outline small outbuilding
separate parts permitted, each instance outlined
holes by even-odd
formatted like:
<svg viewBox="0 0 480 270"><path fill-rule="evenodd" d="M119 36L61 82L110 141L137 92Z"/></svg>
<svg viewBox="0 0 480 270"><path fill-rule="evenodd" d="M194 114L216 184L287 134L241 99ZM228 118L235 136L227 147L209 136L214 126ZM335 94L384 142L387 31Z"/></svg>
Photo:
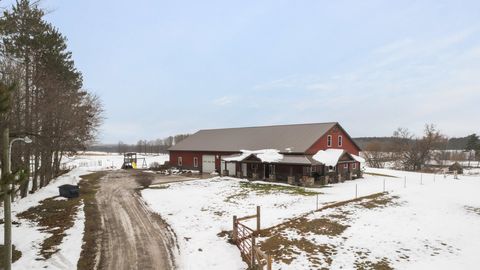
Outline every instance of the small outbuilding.
<svg viewBox="0 0 480 270"><path fill-rule="evenodd" d="M451 171L452 173L456 171L458 175L459 174L463 174L463 167L457 162L453 163L455 164L450 165L448 169L450 173Z"/></svg>
<svg viewBox="0 0 480 270"><path fill-rule="evenodd" d="M74 198L79 197L79 186L77 185L64 184L64 185L59 186L59 192L60 196L67 198Z"/></svg>

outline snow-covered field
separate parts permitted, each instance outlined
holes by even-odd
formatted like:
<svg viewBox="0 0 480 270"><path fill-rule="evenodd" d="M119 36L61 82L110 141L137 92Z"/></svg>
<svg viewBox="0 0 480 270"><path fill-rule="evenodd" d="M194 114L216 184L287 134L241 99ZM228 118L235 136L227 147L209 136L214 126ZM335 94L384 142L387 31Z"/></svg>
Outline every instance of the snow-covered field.
<svg viewBox="0 0 480 270"><path fill-rule="evenodd" d="M22 252L21 258L13 264L13 269L75 269L80 255L83 236L85 215L84 217L83 207L80 207L73 226L65 232L66 236L63 240L59 247L59 251L47 260L42 259L39 253L41 244L50 234L46 232L42 232L40 227L35 224L24 219L18 219L16 215L25 211L31 207L38 205L40 201L53 197L58 196L58 186L65 184L77 184L81 175L85 175L96 171L114 169L120 168L123 162L123 155L108 155L100 153L94 153L90 155L79 155L71 157L65 157L63 161L66 167L73 168L70 172L52 180L50 184L33 194L29 194L26 198L16 200L12 205L12 220L19 225L13 225L12 231L13 237L13 243L18 251ZM158 155L154 156L145 156L147 164L154 162L158 162L161 164L168 160L168 155ZM0 226L0 242L3 243L3 226ZM3 218L3 206L0 210L0 218Z"/></svg>
<svg viewBox="0 0 480 270"><path fill-rule="evenodd" d="M468 269L478 269L480 258L476 257L474 252L480 250L480 216L478 212L480 208L480 176L459 176L460 180L454 180L452 176L413 173L381 169L368 169L365 178L334 185L324 188L306 190L321 193L318 197L320 206L380 192L384 189L397 201L389 206L372 209L346 205L344 210L350 213L345 225L348 226L340 237L334 238L321 235L309 235L317 243L330 244L335 247L335 252L331 254L331 269L355 269L355 252L359 252L366 262L373 262L386 258L391 266L397 269L445 269L449 268ZM246 265L240 258L240 254L236 247L228 243L225 236L217 236L220 232L232 230L232 215L243 216L254 214L256 205L260 205L262 210L261 228L273 226L316 209L316 194L305 194L287 189L256 189L238 179L215 177L217 178L171 184L160 189L147 189L142 192L143 197L153 210L159 213L172 227L177 234L181 253L178 258L180 269L246 269ZM309 269L309 261L306 255L301 253L290 263L276 262L274 269ZM316 219L333 209L309 214L308 219ZM287 233L291 239L301 236L292 231Z"/></svg>

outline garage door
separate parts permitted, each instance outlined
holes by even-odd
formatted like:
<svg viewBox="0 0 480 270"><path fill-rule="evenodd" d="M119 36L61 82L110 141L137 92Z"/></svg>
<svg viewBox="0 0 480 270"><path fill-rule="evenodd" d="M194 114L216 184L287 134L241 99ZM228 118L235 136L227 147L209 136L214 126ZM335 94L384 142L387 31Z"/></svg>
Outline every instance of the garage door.
<svg viewBox="0 0 480 270"><path fill-rule="evenodd" d="M205 173L210 173L214 171L215 171L215 156L213 155L203 155L202 158L202 172Z"/></svg>
<svg viewBox="0 0 480 270"><path fill-rule="evenodd" d="M236 164L231 162L227 162L227 169L229 172L229 176L235 176L236 174L235 170L236 168ZM225 161L222 161L221 164L221 171L223 174L223 170L225 170Z"/></svg>

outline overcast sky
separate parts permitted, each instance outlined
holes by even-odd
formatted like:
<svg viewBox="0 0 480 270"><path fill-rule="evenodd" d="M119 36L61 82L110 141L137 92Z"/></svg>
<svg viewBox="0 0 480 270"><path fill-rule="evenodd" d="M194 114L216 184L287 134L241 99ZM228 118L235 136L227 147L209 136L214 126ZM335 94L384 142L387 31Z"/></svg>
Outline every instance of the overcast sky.
<svg viewBox="0 0 480 270"><path fill-rule="evenodd" d="M209 128L333 121L339 121L353 137L390 135L400 125L420 134L425 123L434 123L448 136L461 136L480 131L480 1L389 1L283 1L279 0L263 1L153 1L44 0L42 6L51 11L47 18L65 34L77 65L84 75L84 86L100 96L105 106L106 116L99 140L106 143L115 143L121 140L132 143L144 138L151 139ZM8 1L1 1L4 7Z"/></svg>

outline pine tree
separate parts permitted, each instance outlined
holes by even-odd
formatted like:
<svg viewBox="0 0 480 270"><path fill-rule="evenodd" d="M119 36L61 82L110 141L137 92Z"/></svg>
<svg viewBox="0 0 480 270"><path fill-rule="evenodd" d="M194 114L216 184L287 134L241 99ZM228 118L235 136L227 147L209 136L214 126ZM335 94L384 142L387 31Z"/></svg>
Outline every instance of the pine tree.
<svg viewBox="0 0 480 270"><path fill-rule="evenodd" d="M474 133L474 134L469 135L468 138L466 146L466 150L470 151L473 150L477 150L479 147L480 142L479 137L479 136Z"/></svg>

